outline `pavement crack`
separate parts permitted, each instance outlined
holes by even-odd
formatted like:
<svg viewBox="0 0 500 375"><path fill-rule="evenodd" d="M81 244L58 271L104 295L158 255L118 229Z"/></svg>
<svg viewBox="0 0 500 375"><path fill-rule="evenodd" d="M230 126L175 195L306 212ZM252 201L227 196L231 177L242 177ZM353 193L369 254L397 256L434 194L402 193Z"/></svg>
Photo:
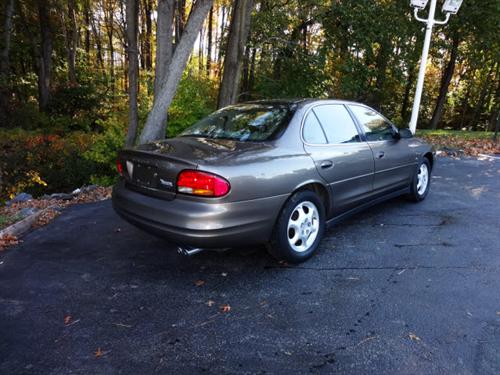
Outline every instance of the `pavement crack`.
<svg viewBox="0 0 500 375"><path fill-rule="evenodd" d="M423 265L413 266L398 266L376 267L317 267L295 266L274 266L270 265L268 266L264 266L264 269L286 269L301 270L324 271L338 271L367 270L387 270L391 271L410 270L426 269L437 270L470 270L493 271L498 270L499 267L491 267L469 266L427 266Z"/></svg>
<svg viewBox="0 0 500 375"><path fill-rule="evenodd" d="M451 247L455 246L454 245L450 243L446 242L443 242L439 243L427 243L407 244L394 244L394 247L400 248L407 247L411 247L430 246Z"/></svg>

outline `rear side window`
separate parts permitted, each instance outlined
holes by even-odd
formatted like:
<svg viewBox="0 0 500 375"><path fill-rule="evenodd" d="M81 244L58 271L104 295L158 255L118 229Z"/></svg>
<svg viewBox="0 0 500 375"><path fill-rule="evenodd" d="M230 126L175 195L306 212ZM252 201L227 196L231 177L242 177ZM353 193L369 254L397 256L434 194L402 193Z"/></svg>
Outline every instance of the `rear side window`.
<svg viewBox="0 0 500 375"><path fill-rule="evenodd" d="M321 126L317 119L315 114L311 111L307 116L304 123L303 132L304 141L311 144L326 144L327 142L325 135Z"/></svg>
<svg viewBox="0 0 500 375"><path fill-rule="evenodd" d="M373 110L369 108L361 106L351 105L349 107L353 112L356 117L363 127L364 131L366 135L367 141L383 141L390 140L394 139L394 134L393 130L392 125L379 114Z"/></svg>
<svg viewBox="0 0 500 375"><path fill-rule="evenodd" d="M321 105L314 108L313 110L317 116L326 134L329 144L340 144L358 142L360 141L360 136L353 120L344 105L338 104L334 105Z"/></svg>

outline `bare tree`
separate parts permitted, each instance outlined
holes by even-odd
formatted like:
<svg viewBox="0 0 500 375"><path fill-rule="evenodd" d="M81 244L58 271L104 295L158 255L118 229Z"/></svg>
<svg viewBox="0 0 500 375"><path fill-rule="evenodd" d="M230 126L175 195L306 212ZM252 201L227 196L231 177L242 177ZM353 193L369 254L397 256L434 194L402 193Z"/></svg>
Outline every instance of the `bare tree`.
<svg viewBox="0 0 500 375"><path fill-rule="evenodd" d="M251 13L253 6L253 0L236 0L234 6L225 56L224 60L223 77L221 83L218 100L218 107L221 108L236 102L238 96L244 51L250 29Z"/></svg>
<svg viewBox="0 0 500 375"><path fill-rule="evenodd" d="M174 97L176 91L199 31L213 3L213 0L197 0L193 6L179 42L176 47L170 63L167 68L163 80L158 83L159 91L155 92L155 100L152 108L149 114L140 138L140 143L145 143L157 139L163 138L165 135L167 116L167 111ZM163 37L171 38L171 34L165 33ZM159 43L166 42L160 40Z"/></svg>
<svg viewBox="0 0 500 375"><path fill-rule="evenodd" d="M126 5L126 25L127 45L128 67L128 78L129 84L128 88L129 102L129 116L128 130L126 140L126 146L132 146L135 142L138 124L138 107L137 103L138 85L138 43L137 39L138 33L138 19L139 5L138 0L127 0Z"/></svg>

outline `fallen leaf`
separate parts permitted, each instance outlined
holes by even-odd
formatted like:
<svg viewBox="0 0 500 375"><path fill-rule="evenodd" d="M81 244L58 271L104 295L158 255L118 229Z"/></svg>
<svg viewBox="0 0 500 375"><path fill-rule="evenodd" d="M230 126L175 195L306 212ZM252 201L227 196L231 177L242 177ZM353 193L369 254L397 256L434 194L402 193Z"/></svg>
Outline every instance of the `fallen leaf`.
<svg viewBox="0 0 500 375"><path fill-rule="evenodd" d="M72 321L72 316L70 315L66 315L68 316L65 316L64 320L64 324L67 325Z"/></svg>
<svg viewBox="0 0 500 375"><path fill-rule="evenodd" d="M201 280L197 280L193 283L198 287L200 287L204 285L205 283L205 281Z"/></svg>
<svg viewBox="0 0 500 375"><path fill-rule="evenodd" d="M212 300L208 300L206 303L207 306L212 307L215 303L216 302Z"/></svg>
<svg viewBox="0 0 500 375"><path fill-rule="evenodd" d="M220 307L221 312L226 313L230 311L231 310L231 306L229 304L225 304L221 306Z"/></svg>
<svg viewBox="0 0 500 375"><path fill-rule="evenodd" d="M104 352L100 349L102 348L98 347L96 352L94 354L96 358L102 357L104 354Z"/></svg>
<svg viewBox="0 0 500 375"><path fill-rule="evenodd" d="M498 316L500 316L500 311L497 311L496 314Z"/></svg>
<svg viewBox="0 0 500 375"><path fill-rule="evenodd" d="M220 276L227 277L228 274L225 272L224 272L220 274L222 275Z"/></svg>
<svg viewBox="0 0 500 375"><path fill-rule="evenodd" d="M421 341L421 338L416 335L417 334L411 333L410 332L409 337L410 339L414 341Z"/></svg>

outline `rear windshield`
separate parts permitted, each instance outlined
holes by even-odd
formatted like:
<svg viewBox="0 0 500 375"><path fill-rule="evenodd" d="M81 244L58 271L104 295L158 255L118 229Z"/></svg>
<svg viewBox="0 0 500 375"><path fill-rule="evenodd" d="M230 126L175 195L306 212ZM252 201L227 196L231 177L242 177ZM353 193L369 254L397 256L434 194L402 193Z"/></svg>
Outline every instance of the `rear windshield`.
<svg viewBox="0 0 500 375"><path fill-rule="evenodd" d="M182 132L179 136L191 136L216 139L228 139L240 141L263 141L275 139L281 134L288 124L293 114L294 110L290 105L286 104L247 104L231 106L222 109L213 113Z"/></svg>

